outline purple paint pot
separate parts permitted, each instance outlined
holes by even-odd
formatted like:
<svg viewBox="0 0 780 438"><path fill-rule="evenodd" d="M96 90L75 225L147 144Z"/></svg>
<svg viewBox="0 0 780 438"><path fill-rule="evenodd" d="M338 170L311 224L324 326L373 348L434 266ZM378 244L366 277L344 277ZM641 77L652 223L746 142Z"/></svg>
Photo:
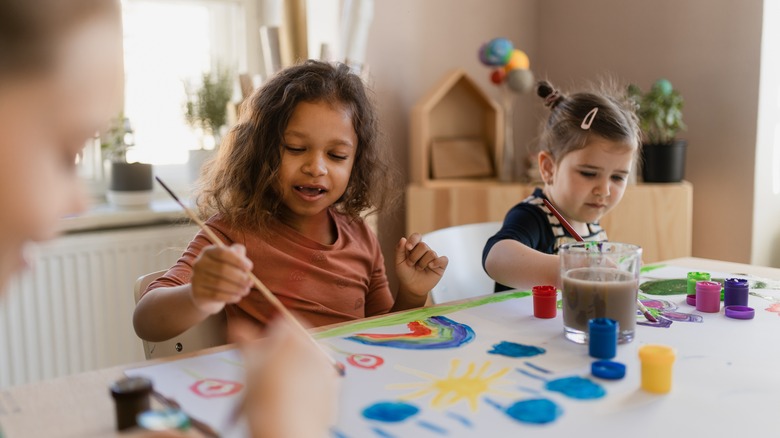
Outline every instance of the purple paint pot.
<svg viewBox="0 0 780 438"><path fill-rule="evenodd" d="M747 306L748 304L749 285L747 280L740 278L727 278L724 283L724 307L733 306Z"/></svg>

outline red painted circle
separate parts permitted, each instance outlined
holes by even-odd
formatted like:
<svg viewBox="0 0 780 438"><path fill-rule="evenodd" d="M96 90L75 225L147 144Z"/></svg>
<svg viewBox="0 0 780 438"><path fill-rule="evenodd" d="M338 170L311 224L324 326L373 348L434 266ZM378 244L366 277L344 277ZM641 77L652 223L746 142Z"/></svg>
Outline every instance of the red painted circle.
<svg viewBox="0 0 780 438"><path fill-rule="evenodd" d="M352 365L359 368L370 369L375 369L380 366L384 363L384 359L380 357L375 355L365 354L354 354L347 357L347 362Z"/></svg>

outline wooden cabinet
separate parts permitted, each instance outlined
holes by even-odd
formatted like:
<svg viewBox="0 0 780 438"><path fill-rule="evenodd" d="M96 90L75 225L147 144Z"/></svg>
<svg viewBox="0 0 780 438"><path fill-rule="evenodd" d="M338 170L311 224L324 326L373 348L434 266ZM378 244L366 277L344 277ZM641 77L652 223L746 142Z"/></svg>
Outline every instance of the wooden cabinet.
<svg viewBox="0 0 780 438"><path fill-rule="evenodd" d="M663 184L638 184L629 186L617 207L603 218L601 222L611 241L634 243L643 247L643 262L649 263L668 259L691 256L692 234L692 208L693 186L688 182ZM460 182L431 181L424 185L413 184L406 187L406 231L424 233L438 229L462 224L495 221L501 221L510 208L533 192L534 186L525 184L504 184L488 181Z"/></svg>

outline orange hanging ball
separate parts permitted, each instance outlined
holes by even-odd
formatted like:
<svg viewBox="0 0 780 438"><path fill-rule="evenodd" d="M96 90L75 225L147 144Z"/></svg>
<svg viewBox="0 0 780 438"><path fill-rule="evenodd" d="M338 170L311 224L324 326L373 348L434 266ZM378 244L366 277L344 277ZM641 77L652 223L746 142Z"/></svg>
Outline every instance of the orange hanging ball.
<svg viewBox="0 0 780 438"><path fill-rule="evenodd" d="M522 50L514 49L507 64L504 67L506 72L517 69L527 70L530 66L530 62L528 56Z"/></svg>

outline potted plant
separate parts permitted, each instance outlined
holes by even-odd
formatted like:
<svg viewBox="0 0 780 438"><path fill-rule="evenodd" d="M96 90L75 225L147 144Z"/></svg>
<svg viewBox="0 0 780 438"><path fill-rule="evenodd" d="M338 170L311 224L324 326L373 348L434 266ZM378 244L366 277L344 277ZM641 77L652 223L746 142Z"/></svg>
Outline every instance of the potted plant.
<svg viewBox="0 0 780 438"><path fill-rule="evenodd" d="M195 179L199 173L202 164L220 144L223 131L227 125L228 111L228 105L233 97L234 85L232 73L228 69L217 68L215 73L210 72L204 72L201 77L201 84L196 88L191 84L185 82L185 91L187 98L185 106L185 118L188 124L200 132L201 141L198 149L190 151L189 164L191 179Z"/></svg>
<svg viewBox="0 0 780 438"><path fill-rule="evenodd" d="M642 174L644 182L679 182L684 178L685 158L687 144L686 140L676 138L677 133L686 128L682 120L683 99L667 79L658 79L647 93L643 93L639 87L633 84L628 87L629 97L639 106L637 112L643 137L642 160Z"/></svg>
<svg viewBox="0 0 780 438"><path fill-rule="evenodd" d="M133 131L128 118L121 113L113 119L106 131L101 134L101 148L104 158L110 162L110 177L107 195L109 203L122 207L145 206L151 201L153 188L152 165L147 163L127 162L127 152L134 144Z"/></svg>

